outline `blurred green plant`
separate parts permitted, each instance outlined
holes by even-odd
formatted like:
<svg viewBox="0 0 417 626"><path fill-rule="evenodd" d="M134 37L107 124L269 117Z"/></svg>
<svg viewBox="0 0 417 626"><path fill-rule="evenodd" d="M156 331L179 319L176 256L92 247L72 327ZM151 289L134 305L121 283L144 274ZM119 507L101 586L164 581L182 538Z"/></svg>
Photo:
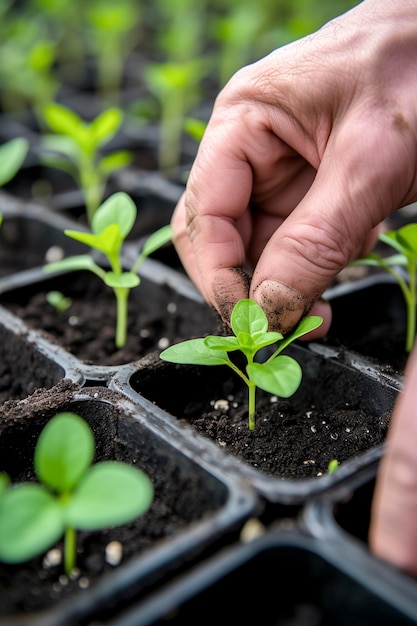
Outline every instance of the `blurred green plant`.
<svg viewBox="0 0 417 626"><path fill-rule="evenodd" d="M363 265L380 267L391 275L396 281L401 290L406 305L407 319L407 326L405 350L408 354L413 348L416 338L417 296L417 223L410 223L396 230L381 232L378 237L379 241L396 250L395 254L388 256L383 256L373 251L361 258L349 264L352 266Z"/></svg>
<svg viewBox="0 0 417 626"><path fill-rule="evenodd" d="M0 66L1 104L4 112L12 115L30 111L35 114L37 124L40 111L44 103L54 98L61 84L54 68L56 57L56 43L48 34L44 23L41 18L28 19L24 12L16 14L9 12L3 19L3 23L0 28L1 43L0 48Z"/></svg>
<svg viewBox="0 0 417 626"><path fill-rule="evenodd" d="M43 117L46 125L54 134L43 134L41 145L41 160L45 165L56 168L68 173L76 182L83 194L85 202L88 221L90 225L95 212L103 200L109 176L114 172L128 165L131 161L131 153L125 150L115 150L103 154L103 150L118 132L122 124L123 116L121 109L114 107L107 109L90 122L86 122L74 111L69 108L54 102L48 102L43 108Z"/></svg>
<svg viewBox="0 0 417 626"><path fill-rule="evenodd" d="M115 2L111 0L90 0L85 6L85 14L87 41L91 54L97 65L97 89L100 95L110 104L117 106L121 106L120 95L123 77L127 61L132 52L140 44L139 30L142 8L141 3L136 0L119 0Z"/></svg>
<svg viewBox="0 0 417 626"><path fill-rule="evenodd" d="M192 59L184 62L149 63L145 69L144 79L149 89L156 97L159 108L159 128L160 132L158 154L158 163L160 171L164 171L178 167L181 161L181 143L186 117L192 108L199 101L199 86L204 72L207 68L204 59Z"/></svg>

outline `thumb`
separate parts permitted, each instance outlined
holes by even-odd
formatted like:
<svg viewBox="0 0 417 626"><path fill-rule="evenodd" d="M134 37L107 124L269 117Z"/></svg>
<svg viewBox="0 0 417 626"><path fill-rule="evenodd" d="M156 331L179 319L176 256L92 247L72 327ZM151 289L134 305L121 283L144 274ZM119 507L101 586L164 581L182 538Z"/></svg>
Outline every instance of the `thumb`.
<svg viewBox="0 0 417 626"><path fill-rule="evenodd" d="M373 238L369 235L392 210L392 200L387 192L383 200L374 190L383 188L388 191L390 182L385 178L385 186L376 182L377 174L368 171L366 175L358 170L358 164L345 156L343 163L343 172L337 170L338 159L323 158L312 186L298 205L273 234L261 254L254 270L249 296L260 304L268 317L271 328L284 333L292 329L305 314L317 311L317 303L325 290L347 263L361 255L375 243L376 229Z"/></svg>

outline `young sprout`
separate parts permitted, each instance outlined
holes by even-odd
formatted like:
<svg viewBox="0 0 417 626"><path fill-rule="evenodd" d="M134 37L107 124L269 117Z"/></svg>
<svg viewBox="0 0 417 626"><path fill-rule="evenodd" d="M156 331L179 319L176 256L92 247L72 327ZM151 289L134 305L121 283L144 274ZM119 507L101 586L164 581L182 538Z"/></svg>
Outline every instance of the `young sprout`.
<svg viewBox="0 0 417 626"><path fill-rule="evenodd" d="M123 114L121 110L115 107L107 109L90 122L85 122L72 110L60 104L49 102L43 107L43 114L44 120L49 128L55 134L42 136L42 144L45 151L42 155L42 162L47 165L61 170L69 174L76 182L83 194L86 206L87 218L90 225L94 214L104 197L106 184L111 173L128 165L131 161L131 154L126 151L113 151L103 155L101 151L115 135L122 124Z"/></svg>
<svg viewBox="0 0 417 626"><path fill-rule="evenodd" d="M66 297L61 291L51 290L46 295L46 299L49 304L58 312L63 312L69 308L72 302L71 298Z"/></svg>
<svg viewBox="0 0 417 626"><path fill-rule="evenodd" d="M407 314L407 321L406 344L405 349L407 353L411 352L416 338L417 281L417 223L410 223L396 230L386 231L379 234L380 241L395 249L397 253L391 256L385 258L374 252L369 253L368 255L351 263L351 265L364 265L377 266L383 269L393 276L397 282L402 292L405 301ZM403 274L401 268L406 268Z"/></svg>
<svg viewBox="0 0 417 626"><path fill-rule="evenodd" d="M175 363L205 365L227 365L244 381L248 388L248 418L250 431L255 429L255 392L258 387L272 394L286 398L292 396L299 387L302 377L301 366L294 358L281 353L290 343L318 327L324 321L319 316L308 316L301 320L297 328L284 338L281 333L268 331L268 320L262 308L251 299L242 299L234 306L231 316L231 326L234 336L216 336L210 335L204 338L192 339L173 345L161 352L160 359ZM229 357L229 353L239 351L245 356L247 363L244 370L238 367ZM263 362L254 361L260 349L277 344L272 354Z"/></svg>
<svg viewBox="0 0 417 626"><path fill-rule="evenodd" d="M99 530L129 522L148 511L153 499L153 486L147 475L137 468L126 463L115 461L102 461L92 465L95 449L94 435L86 422L77 414L70 412L57 413L46 425L37 440L34 457L34 469L39 482L30 482L17 483L7 488L0 499L0 560L7 563L21 563L46 551L64 535L64 568L68 575L76 565L76 530Z"/></svg>
<svg viewBox="0 0 417 626"><path fill-rule="evenodd" d="M328 465L328 474L332 474L338 469L339 465L339 463L337 459L331 459Z"/></svg>
<svg viewBox="0 0 417 626"><path fill-rule="evenodd" d="M63 231L67 236L83 243L105 255L111 270L106 270L95 262L90 254L80 255L66 258L59 261L49 263L44 266L44 271L49 272L72 270L88 270L100 277L107 286L113 289L117 304L117 315L115 344L118 349L125 345L127 336L127 319L128 315L127 306L130 290L140 284L140 278L137 273L145 258L170 241L172 236L172 230L170 225L163 226L148 237L136 261L129 272L123 270L121 259L121 251L123 243L135 223L137 212L135 204L128 194L121 192L117 192L108 198L97 210L92 219L91 232L68 230Z"/></svg>

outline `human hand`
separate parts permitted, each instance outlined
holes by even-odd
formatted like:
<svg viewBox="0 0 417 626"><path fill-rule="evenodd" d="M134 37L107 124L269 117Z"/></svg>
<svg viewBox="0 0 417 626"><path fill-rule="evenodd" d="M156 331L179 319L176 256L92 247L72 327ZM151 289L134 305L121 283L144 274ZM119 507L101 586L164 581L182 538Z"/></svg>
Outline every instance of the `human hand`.
<svg viewBox="0 0 417 626"><path fill-rule="evenodd" d="M372 506L369 540L370 547L378 556L417 577L417 457L415 443L417 439L417 344L405 369L405 385L397 400L387 440L387 448L380 464Z"/></svg>
<svg viewBox="0 0 417 626"><path fill-rule="evenodd" d="M319 303L320 296L341 269L350 261L368 251L376 241L375 229L390 212L417 199L417 102L412 85L417 84L417 1L365 0L352 10L331 22L314 34L277 50L258 62L240 70L229 82L219 95L191 171L186 190L173 215L174 242L185 269L207 301L217 309L227 323L233 306L240 298L251 297L263 307L270 321L270 328L287 333L308 311L326 317L320 332L325 334L330 321L329 307Z"/></svg>

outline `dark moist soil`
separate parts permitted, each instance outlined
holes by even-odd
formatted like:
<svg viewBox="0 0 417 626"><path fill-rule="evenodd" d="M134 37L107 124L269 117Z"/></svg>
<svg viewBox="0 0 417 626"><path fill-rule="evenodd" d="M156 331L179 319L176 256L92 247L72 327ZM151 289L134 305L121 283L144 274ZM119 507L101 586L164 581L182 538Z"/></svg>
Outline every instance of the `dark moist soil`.
<svg viewBox="0 0 417 626"><path fill-rule="evenodd" d="M29 326L37 330L50 341L57 344L86 364L112 366L133 362L156 349L162 349L174 341L182 340L201 330L214 332L217 325L217 317L207 305L200 305L189 299L181 296L163 285L147 285L144 280L130 295L128 305L127 336L126 344L121 348L115 347L116 311L116 299L111 289L92 273L80 271L74 279L63 275L60 282L47 287L41 283L9 293L3 294L0 298L1 303ZM47 293L51 288L60 290L71 299L71 305L64 312L57 312L46 300Z"/></svg>
<svg viewBox="0 0 417 626"><path fill-rule="evenodd" d="M154 486L155 498L150 510L141 517L129 524L98 532L78 532L77 574L69 578L63 573L62 564L47 566L43 555L24 564L14 565L0 564L0 623L4 624L3 617L39 610L54 605L59 601L90 587L99 578L117 568L106 561L105 554L106 547L112 541L121 542L123 549L122 564L162 539L170 537L222 504L212 494L208 496L208 489L200 472L179 470L178 459L164 455L164 463L160 462L149 446L138 446L117 437L115 422L119 417L117 413L106 419L101 419L92 427L96 438L96 460L113 459L133 464L147 472ZM21 402L6 402L0 409L0 449L1 469L8 472L13 482L33 480L33 454L35 442L46 421L59 410L74 410L71 401L78 390L76 385L63 381L50 390L38 389L33 396ZM110 401L113 393L108 390L101 390ZM138 598L145 589L135 589ZM97 420L92 407L92 421ZM62 550L62 542L55 547Z"/></svg>
<svg viewBox="0 0 417 626"><path fill-rule="evenodd" d="M157 353L144 358L140 367L129 380L132 389L180 420L214 441L224 450L240 458L265 474L284 479L312 478L327 473L329 463L333 458L342 463L355 457L382 443L385 439L396 394L393 390L365 380L341 366L335 369L331 361L314 356L315 363L312 373L306 375L295 395L288 399L277 398L258 389L256 397L256 428L251 432L248 427L247 387L226 368L197 367L162 363ZM306 372L312 368L311 364L305 364Z"/></svg>

